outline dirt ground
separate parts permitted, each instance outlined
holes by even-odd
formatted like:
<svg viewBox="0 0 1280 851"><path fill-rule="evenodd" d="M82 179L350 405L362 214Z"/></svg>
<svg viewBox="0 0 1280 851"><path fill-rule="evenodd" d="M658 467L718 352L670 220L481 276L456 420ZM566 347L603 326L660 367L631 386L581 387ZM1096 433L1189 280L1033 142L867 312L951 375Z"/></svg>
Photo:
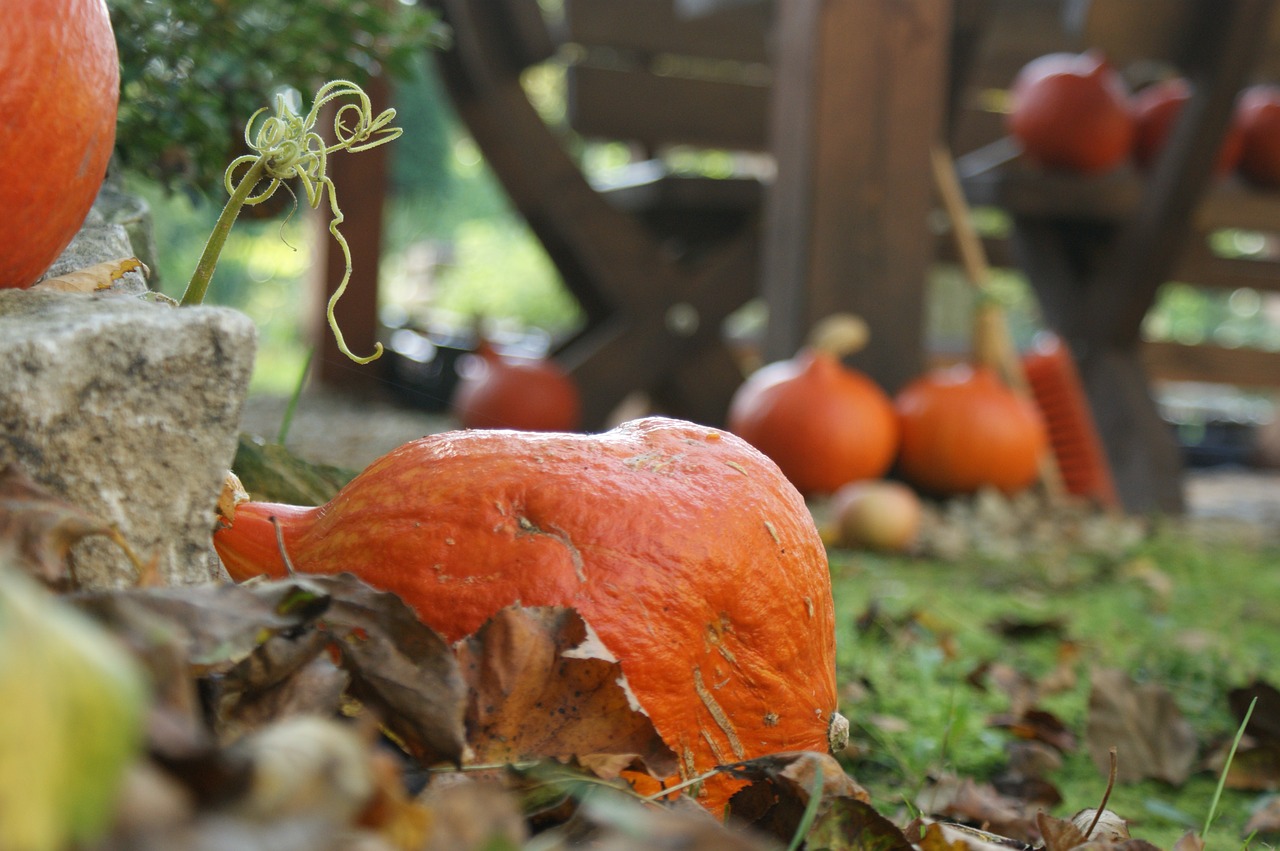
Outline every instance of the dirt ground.
<svg viewBox="0 0 1280 851"><path fill-rule="evenodd" d="M299 402L287 443L296 453L309 460L360 469L384 453L409 440L456 427L449 417L410 409L384 401L355 401L348 397L316 392L305 394ZM1182 520L1199 537L1280 544L1280 470L1262 470L1234 467L1189 470L1186 479L1187 516ZM282 398L258 396L248 399L242 421L242 430L271 439L277 434L287 401Z"/></svg>

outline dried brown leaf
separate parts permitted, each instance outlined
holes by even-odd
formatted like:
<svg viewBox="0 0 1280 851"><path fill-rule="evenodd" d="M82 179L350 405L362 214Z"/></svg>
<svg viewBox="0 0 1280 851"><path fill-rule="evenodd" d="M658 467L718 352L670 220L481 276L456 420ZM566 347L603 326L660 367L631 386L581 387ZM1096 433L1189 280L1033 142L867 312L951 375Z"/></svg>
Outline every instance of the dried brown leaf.
<svg viewBox="0 0 1280 851"><path fill-rule="evenodd" d="M912 851L913 846L905 833L865 801L850 797L843 797L832 800L824 811L820 813L806 837L806 847L836 851Z"/></svg>
<svg viewBox="0 0 1280 851"><path fill-rule="evenodd" d="M1089 841L1121 842L1131 838L1127 821L1111 810L1103 810L1100 815L1097 810L1092 808L1082 810L1073 815L1069 821L1086 834Z"/></svg>
<svg viewBox="0 0 1280 851"><path fill-rule="evenodd" d="M161 642L182 647L191 675L198 677L229 672L256 651L274 635L292 635L311 624L330 606L330 596L322 578L241 585L217 584L168 588L87 591L73 595L68 599L127 639L135 648Z"/></svg>
<svg viewBox="0 0 1280 851"><path fill-rule="evenodd" d="M545 851L564 851L586 847L599 851L738 851L777 851L778 845L759 835L727 826L711 818L704 808L694 805L645 805L623 794L601 794L590 795L583 801L574 818L562 827L539 835L539 848Z"/></svg>
<svg viewBox="0 0 1280 851"><path fill-rule="evenodd" d="M1049 810L1061 803L1063 795L1049 777L1063 766L1062 752L1041 741L1014 739L1006 743L1008 762L1004 769L991 778L993 786L1002 795L1017 802L1025 813L1039 808Z"/></svg>
<svg viewBox="0 0 1280 851"><path fill-rule="evenodd" d="M1111 669L1098 669L1093 672L1086 732L1086 746L1095 764L1104 775L1110 772L1110 749L1115 746L1118 756L1117 782L1127 783L1149 778L1160 780L1174 786L1180 785L1190 776L1197 754L1198 744L1193 730L1181 714L1168 690L1155 683L1136 684L1125 672Z"/></svg>
<svg viewBox="0 0 1280 851"><path fill-rule="evenodd" d="M1082 827L1076 825L1070 820L1052 817L1040 811L1036 816L1035 821L1043 843L1045 851L1069 851L1083 844L1087 841Z"/></svg>
<svg viewBox="0 0 1280 851"><path fill-rule="evenodd" d="M441 636L418 619L412 609L394 594L376 591L350 574L308 578L330 595L330 605L322 617L323 627L340 654L340 665L351 675L350 693L375 713L406 750L424 764L461 761L466 745L463 717L467 700L467 688L451 649Z"/></svg>
<svg viewBox="0 0 1280 851"><path fill-rule="evenodd" d="M990 726L1006 730L1021 739L1043 742L1063 752L1073 752L1077 745L1075 734L1056 716L1049 712L1035 708L1029 708L1019 715L1008 713L993 717L988 722Z"/></svg>
<svg viewBox="0 0 1280 851"><path fill-rule="evenodd" d="M1280 787L1280 741L1259 741L1250 737L1243 737L1228 766L1227 761L1233 743L1229 740L1218 743L1205 760L1206 768L1217 775L1226 769L1225 788L1248 791L1269 791Z"/></svg>
<svg viewBox="0 0 1280 851"><path fill-rule="evenodd" d="M1274 742L1280 745L1280 690L1265 681L1257 680L1246 686L1231 690L1228 694L1228 703L1238 722L1242 724L1251 704L1256 700L1245 734L1261 742Z"/></svg>
<svg viewBox="0 0 1280 851"><path fill-rule="evenodd" d="M1280 795L1271 795L1264 799L1253 811L1248 821L1244 827L1242 833L1247 836L1255 833L1265 837L1273 837L1280 834Z"/></svg>
<svg viewBox="0 0 1280 851"><path fill-rule="evenodd" d="M1204 851L1205 845L1203 838L1198 834L1193 831L1188 831L1174 843L1171 851Z"/></svg>
<svg viewBox="0 0 1280 851"><path fill-rule="evenodd" d="M516 796L496 784L477 782L431 785L419 799L427 815L423 841L411 847L425 851L478 851L497 848L519 848L527 840L529 831Z"/></svg>
<svg viewBox="0 0 1280 851"><path fill-rule="evenodd" d="M137 270L143 274L144 278L149 276L149 270L138 258L121 258L102 262L62 275L44 279L32 287L33 291L42 291L88 293L108 289L130 272Z"/></svg>
<svg viewBox="0 0 1280 851"><path fill-rule="evenodd" d="M87 537L99 535L114 536L113 530L106 524L81 509L66 502L38 485L24 470L12 463L0 472L0 549L10 549L16 557L16 565L51 587L64 588L73 583L67 555L75 544Z"/></svg>
<svg viewBox="0 0 1280 851"><path fill-rule="evenodd" d="M938 817L980 826L999 835L1021 841L1034 840L1038 835L1033 818L1020 801L1002 795L990 784L977 782L972 779L949 776L939 779L920 793L915 803L922 812Z"/></svg>
<svg viewBox="0 0 1280 851"><path fill-rule="evenodd" d="M810 751L798 751L773 754L721 767L730 776L751 781L750 785L738 791L730 800L729 810L733 818L784 841L789 840L798 828L815 789L819 789L821 801L813 829L825 835L866 826L867 818L859 806L849 810L845 804L849 802L869 806L870 794L844 771L839 762L829 754ZM840 827L848 820L849 826Z"/></svg>
<svg viewBox="0 0 1280 851"><path fill-rule="evenodd" d="M514 762L536 758L567 758L607 754L633 754L657 776L666 776L675 770L675 759L626 685L619 664L578 613L570 609L509 607L501 610L473 635L459 642L455 650L460 668L471 693L466 715L467 738L476 762Z"/></svg>
<svg viewBox="0 0 1280 851"><path fill-rule="evenodd" d="M1021 841L964 825L944 822L932 822L926 827L924 836L919 845L921 851L1032 851L1032 846Z"/></svg>
<svg viewBox="0 0 1280 851"><path fill-rule="evenodd" d="M272 638L261 650L225 676L212 679L206 686L206 698L212 709L214 730L220 740L229 742L284 718L308 715L331 715L341 708L342 696L350 681L349 675L335 664L325 652L329 640L324 633L310 632L300 641L286 643L286 639Z"/></svg>

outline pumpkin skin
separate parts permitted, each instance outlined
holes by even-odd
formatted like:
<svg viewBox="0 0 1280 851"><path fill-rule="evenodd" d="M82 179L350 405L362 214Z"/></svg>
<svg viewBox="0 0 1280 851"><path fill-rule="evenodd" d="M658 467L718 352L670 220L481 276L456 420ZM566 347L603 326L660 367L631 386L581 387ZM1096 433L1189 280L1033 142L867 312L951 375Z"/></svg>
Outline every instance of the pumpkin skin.
<svg viewBox="0 0 1280 851"><path fill-rule="evenodd" d="M943 496L967 494L991 486L1009 494L1029 487L1036 480L1041 459L1048 447L1047 430L1036 405L1009 390L990 367L962 365L930 372L905 386L894 400L903 431L898 461L901 476L922 491Z"/></svg>
<svg viewBox="0 0 1280 851"><path fill-rule="evenodd" d="M1191 94L1190 84L1185 78L1175 77L1152 84L1137 93L1132 102L1135 124L1133 155L1136 164L1143 169L1151 168L1165 145L1181 111ZM1242 154L1244 138L1240 128L1234 120L1226 130L1213 171L1218 177L1230 173L1236 166Z"/></svg>
<svg viewBox="0 0 1280 851"><path fill-rule="evenodd" d="M1007 121L1008 130L1022 145L1028 156L1043 166L1088 174L1104 173L1122 164L1130 154L1134 130L1127 90L1121 78L1100 53L1090 51L1082 54L1052 53L1033 59L1018 72L1011 88L1011 106Z"/></svg>
<svg viewBox="0 0 1280 851"><path fill-rule="evenodd" d="M31 287L67 246L85 220L103 180L114 145L119 89L119 70L116 43L104 0L0 0L0 111L0 214L6 225L0 232L0 288Z"/></svg>
<svg viewBox="0 0 1280 851"><path fill-rule="evenodd" d="M487 342L481 342L475 352L475 356L463 370L450 404L454 416L466 428L512 429L534 431L573 431L579 427L581 418L581 400L576 386L568 375L552 361L543 359L505 357Z"/></svg>
<svg viewBox="0 0 1280 851"><path fill-rule="evenodd" d="M1240 174L1251 183L1264 188L1272 189L1280 187L1280 86L1270 85L1258 85L1247 88L1239 98L1235 119L1242 138L1242 149L1238 169Z"/></svg>
<svg viewBox="0 0 1280 851"><path fill-rule="evenodd" d="M733 395L727 417L728 428L771 458L803 494L827 494L852 481L877 478L891 466L898 443L898 428L890 397L865 375L844 366L832 353L807 347L790 360L771 363L753 373Z"/></svg>
<svg viewBox="0 0 1280 851"><path fill-rule="evenodd" d="M769 459L727 432L654 416L596 435L475 430L433 435L402 446L372 464L323 507L309 508L254 502L238 505L230 525L215 532L214 544L232 578L285 575L270 517L278 518L287 552L297 570L312 573L352 572L375 587L395 593L451 642L467 636L504 605L574 606L618 659L633 692L679 760L682 776L694 776L719 764L789 749L826 750L836 707L833 606L825 549L803 500ZM717 813L741 782L718 775L704 784L703 804Z"/></svg>

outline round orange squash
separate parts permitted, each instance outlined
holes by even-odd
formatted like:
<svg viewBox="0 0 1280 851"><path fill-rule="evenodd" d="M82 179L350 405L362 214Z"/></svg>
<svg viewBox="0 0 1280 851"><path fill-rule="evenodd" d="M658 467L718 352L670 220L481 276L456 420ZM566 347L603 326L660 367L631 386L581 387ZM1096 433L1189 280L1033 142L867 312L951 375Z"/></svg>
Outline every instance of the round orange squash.
<svg viewBox="0 0 1280 851"><path fill-rule="evenodd" d="M119 88L119 70L116 43L104 0L0 0L0 143L0 221L0 288L25 288L31 286L67 246L84 221L102 183L114 144Z"/></svg>
<svg viewBox="0 0 1280 851"><path fill-rule="evenodd" d="M464 638L507 604L575 607L617 658L633 692L681 764L681 777L694 777L720 764L785 750L825 750L846 727L836 711L833 604L825 550L802 497L768 458L729 432L654 416L597 435L477 430L447 432L408 443L375 462L322 507L244 502L213 542L233 579L286 575L271 518L281 525L284 545L296 570L313 573L351 572L375 587L395 593L451 642ZM705 784L700 801L717 813L741 783L717 774Z"/></svg>
<svg viewBox="0 0 1280 851"><path fill-rule="evenodd" d="M905 480L925 492L945 496L972 493L986 486L1011 494L1031 486L1037 478L1042 457L1049 449L1046 426L1034 403L1008 389L991 366L960 364L951 367L935 369L907 384L894 399L903 431L897 466Z"/></svg>
<svg viewBox="0 0 1280 851"><path fill-rule="evenodd" d="M491 343L482 340L460 373L460 380L450 403L451 412L465 428L511 429L534 431L575 431L581 423L581 400L576 384L554 361L546 358L510 357L500 353Z"/></svg>
<svg viewBox="0 0 1280 851"><path fill-rule="evenodd" d="M846 483L880 477L892 464L899 440L899 429L890 397L865 374L845 366L830 352L807 346L791 359L766 365L751 375L734 393L727 416L728 428L774 460L796 487L804 494L830 494Z"/></svg>

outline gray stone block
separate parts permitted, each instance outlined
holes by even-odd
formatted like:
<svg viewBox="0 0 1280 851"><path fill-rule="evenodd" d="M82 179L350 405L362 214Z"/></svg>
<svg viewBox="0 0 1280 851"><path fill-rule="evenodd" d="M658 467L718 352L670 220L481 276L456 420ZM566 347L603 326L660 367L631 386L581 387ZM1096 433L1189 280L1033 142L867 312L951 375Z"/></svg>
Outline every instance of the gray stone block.
<svg viewBox="0 0 1280 851"><path fill-rule="evenodd" d="M133 547L145 556L158 556L162 575L175 585L204 581L222 575L211 545L215 503L236 448L238 426L256 348L256 332L251 319L231 309L207 307L175 308L113 293L91 295L0 290L0 467L15 461L42 485L105 522L116 524ZM72 551L79 579L91 587L113 587L132 581L132 567L109 541L89 540Z"/></svg>

